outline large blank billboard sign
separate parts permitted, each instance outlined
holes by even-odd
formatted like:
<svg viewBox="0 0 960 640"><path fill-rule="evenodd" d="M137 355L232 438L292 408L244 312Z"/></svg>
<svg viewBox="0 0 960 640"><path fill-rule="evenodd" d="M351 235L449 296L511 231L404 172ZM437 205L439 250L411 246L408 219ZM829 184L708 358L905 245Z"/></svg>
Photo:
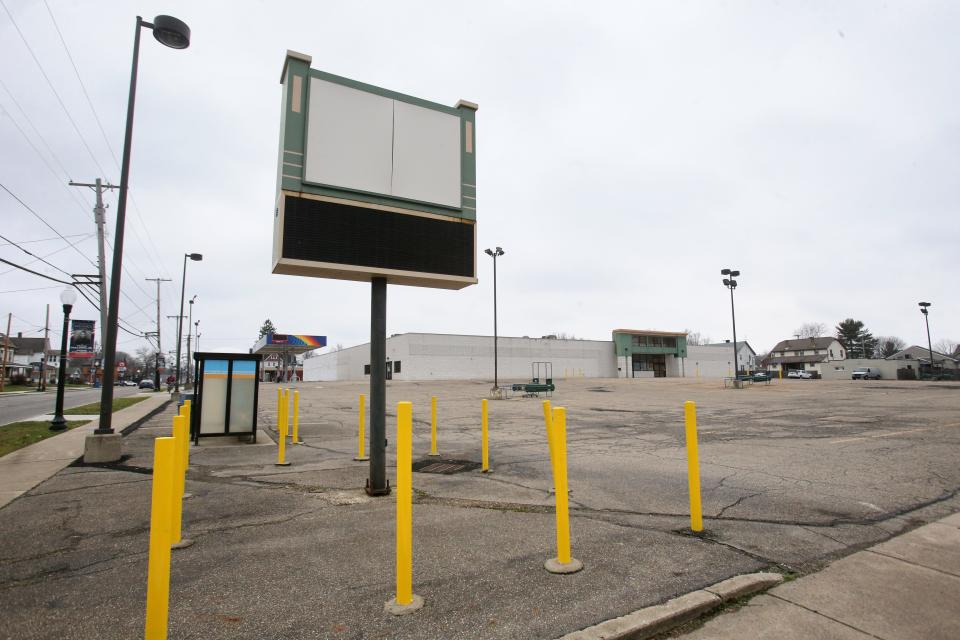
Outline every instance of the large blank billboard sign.
<svg viewBox="0 0 960 640"><path fill-rule="evenodd" d="M304 181L358 190L459 208L461 201L460 159L460 118L455 116L318 79L311 78Z"/></svg>
<svg viewBox="0 0 960 640"><path fill-rule="evenodd" d="M308 57L289 51L281 79L284 87L274 240L274 273L361 280L384 276L393 283L458 289L476 283L475 256L476 187L475 134L476 105L461 100L454 108L310 69Z"/></svg>

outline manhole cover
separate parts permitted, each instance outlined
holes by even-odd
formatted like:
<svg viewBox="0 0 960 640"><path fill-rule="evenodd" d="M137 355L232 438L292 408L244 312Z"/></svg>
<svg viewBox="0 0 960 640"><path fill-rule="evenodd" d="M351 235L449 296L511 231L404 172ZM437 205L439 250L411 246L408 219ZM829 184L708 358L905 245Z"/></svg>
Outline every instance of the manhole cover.
<svg viewBox="0 0 960 640"><path fill-rule="evenodd" d="M416 472L450 475L474 470L480 468L481 464L473 461L453 460L442 459L440 460L421 460L413 463L412 470Z"/></svg>

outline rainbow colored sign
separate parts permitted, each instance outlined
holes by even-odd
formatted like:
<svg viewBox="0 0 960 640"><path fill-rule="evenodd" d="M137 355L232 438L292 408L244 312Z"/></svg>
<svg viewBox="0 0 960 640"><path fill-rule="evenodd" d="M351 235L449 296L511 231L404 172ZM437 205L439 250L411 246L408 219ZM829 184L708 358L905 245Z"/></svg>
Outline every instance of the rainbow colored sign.
<svg viewBox="0 0 960 640"><path fill-rule="evenodd" d="M291 347L302 347L319 348L327 346L326 336L321 336L298 334L282 334L274 333L265 336L267 345L283 345Z"/></svg>

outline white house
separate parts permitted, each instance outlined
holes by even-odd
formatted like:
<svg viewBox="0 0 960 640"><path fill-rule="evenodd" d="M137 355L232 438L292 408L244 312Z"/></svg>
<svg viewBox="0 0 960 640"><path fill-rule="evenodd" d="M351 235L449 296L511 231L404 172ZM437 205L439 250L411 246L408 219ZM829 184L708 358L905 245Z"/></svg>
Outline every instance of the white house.
<svg viewBox="0 0 960 640"><path fill-rule="evenodd" d="M792 369L804 370L821 374L822 364L837 360L845 360L847 356L846 349L836 338L828 337L812 337L789 340L784 340L778 343L762 361L760 365L771 371L788 371Z"/></svg>

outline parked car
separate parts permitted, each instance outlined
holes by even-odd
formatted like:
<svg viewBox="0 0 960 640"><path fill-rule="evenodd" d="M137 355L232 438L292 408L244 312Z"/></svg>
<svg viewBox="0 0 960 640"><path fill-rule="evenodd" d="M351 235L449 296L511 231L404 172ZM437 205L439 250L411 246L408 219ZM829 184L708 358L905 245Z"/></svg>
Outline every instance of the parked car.
<svg viewBox="0 0 960 640"><path fill-rule="evenodd" d="M136 382L132 380L127 380L123 382L124 387L125 386L129 386L134 387L138 386Z"/></svg>
<svg viewBox="0 0 960 640"><path fill-rule="evenodd" d="M861 379L868 380L870 379L877 380L881 378L881 374L879 369L875 367L858 367L853 372L851 378L854 380Z"/></svg>
<svg viewBox="0 0 960 640"><path fill-rule="evenodd" d="M146 379L142 379L139 384L139 388L142 389L154 390L155 386L152 380Z"/></svg>
<svg viewBox="0 0 960 640"><path fill-rule="evenodd" d="M793 369L787 371L786 377L789 378L800 378L802 373L801 370Z"/></svg>

